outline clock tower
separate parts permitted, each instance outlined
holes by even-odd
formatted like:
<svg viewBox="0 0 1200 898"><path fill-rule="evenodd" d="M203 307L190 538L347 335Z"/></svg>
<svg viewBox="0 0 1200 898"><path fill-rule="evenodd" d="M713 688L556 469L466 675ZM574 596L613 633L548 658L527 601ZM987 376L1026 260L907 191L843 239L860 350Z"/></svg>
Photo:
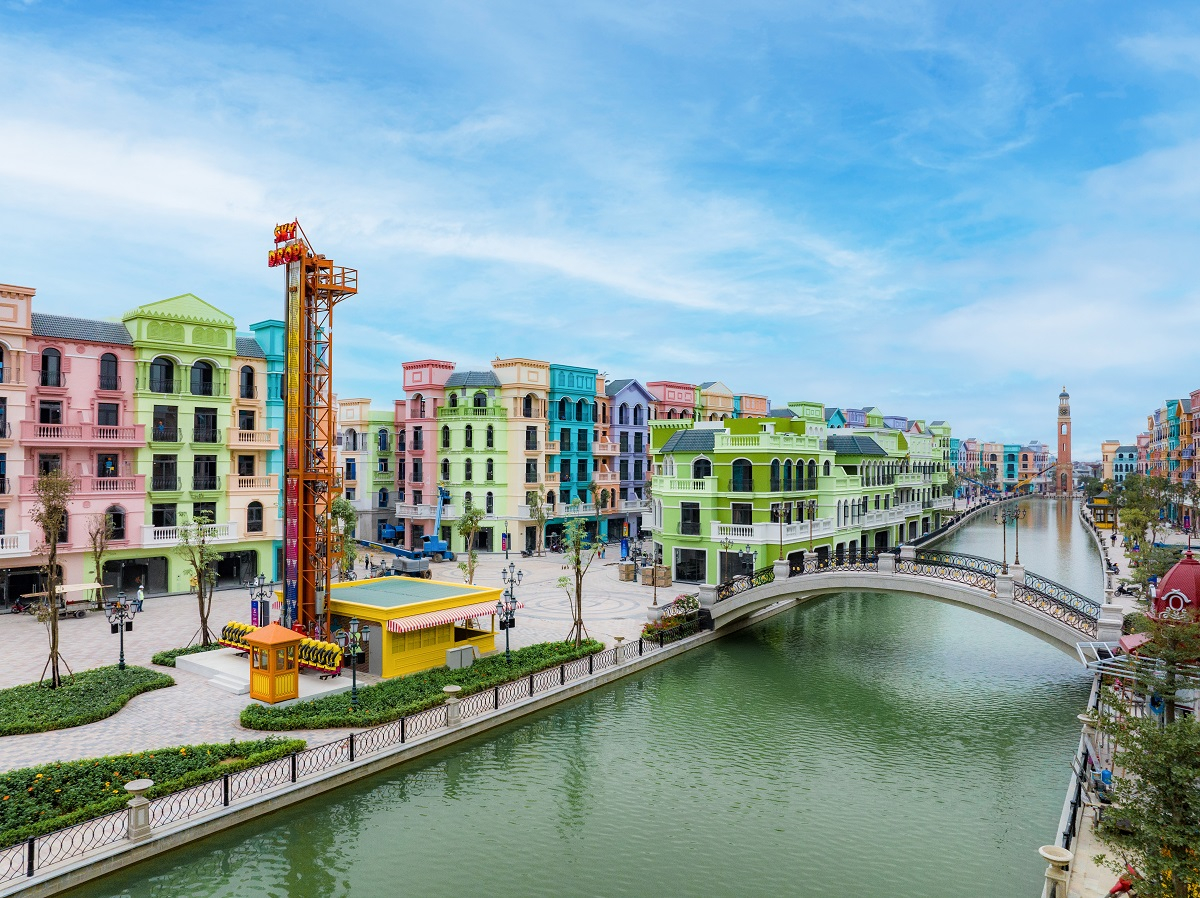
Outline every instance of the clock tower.
<svg viewBox="0 0 1200 898"><path fill-rule="evenodd" d="M1069 396L1064 386L1059 398L1057 425L1057 457L1055 471L1055 484L1054 489L1061 494L1070 494L1073 484L1073 468L1071 448L1071 418Z"/></svg>

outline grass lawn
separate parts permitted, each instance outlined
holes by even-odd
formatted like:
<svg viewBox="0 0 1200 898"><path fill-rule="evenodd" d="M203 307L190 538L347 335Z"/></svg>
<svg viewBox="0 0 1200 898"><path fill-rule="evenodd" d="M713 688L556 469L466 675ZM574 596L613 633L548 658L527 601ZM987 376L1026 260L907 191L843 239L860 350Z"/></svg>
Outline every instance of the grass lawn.
<svg viewBox="0 0 1200 898"><path fill-rule="evenodd" d="M106 718L118 712L130 699L144 692L174 685L174 680L168 675L137 666L128 666L123 672L113 665L84 671L63 678L60 688L52 689L45 684L28 684L0 690L0 736L56 730L82 725Z"/></svg>
<svg viewBox="0 0 1200 898"><path fill-rule="evenodd" d="M285 730L378 725L442 703L446 698L442 687L452 684L460 686L464 697L602 650L604 644L588 639L579 648L567 643L542 643L513 651L511 662L507 664L503 653L482 659L467 668L455 670L442 667L388 680L358 689L358 710L351 713L349 692L278 708L250 705L241 713L241 724L248 728L262 730Z"/></svg>
<svg viewBox="0 0 1200 898"><path fill-rule="evenodd" d="M231 773L305 748L304 740L272 739L186 746L23 768L0 774L0 848L124 808L130 797L124 790L124 784L138 778L149 778L156 784L146 795L151 798L219 778L222 774Z"/></svg>
<svg viewBox="0 0 1200 898"><path fill-rule="evenodd" d="M185 647L165 650L154 654L151 660L156 665L171 667L176 667L176 658L182 655L190 655L223 648L218 642L205 645L193 645Z"/></svg>

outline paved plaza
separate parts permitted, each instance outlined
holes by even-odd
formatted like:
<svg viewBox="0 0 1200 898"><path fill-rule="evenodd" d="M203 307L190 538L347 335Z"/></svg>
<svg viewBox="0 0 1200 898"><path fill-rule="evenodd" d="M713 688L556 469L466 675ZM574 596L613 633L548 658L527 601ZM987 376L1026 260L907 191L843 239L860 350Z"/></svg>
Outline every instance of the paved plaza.
<svg viewBox="0 0 1200 898"><path fill-rule="evenodd" d="M177 685L137 696L118 714L96 723L65 730L0 738L0 769L191 743L260 737L268 734L241 728L237 718L249 699L220 690L198 675L178 669L154 668L170 673ZM604 559L596 558L584 580L584 621L591 636L611 645L615 636L637 638L652 600L653 588L618 580L618 550L610 546ZM569 628L571 618L567 596L555 583L565 573L562 554L522 559L516 552L510 559L524 574L516 596L526 607L517 614L517 627L510 632L513 648L540 642L562 640ZM150 667L153 653L195 641L199 622L196 599L190 594L146 598L144 611L136 617L133 631L125 636L126 663ZM35 681L40 677L46 660L46 627L30 615L0 615L0 641L13 648L0 675L0 688ZM101 612L91 612L83 619L60 620L60 643L63 659L76 671L117 663L118 641ZM217 592L209 624L216 633L229 620L249 621L249 598L244 588ZM502 552L480 556L475 579L477 586L501 586L500 571L507 566ZM291 734L315 744L343 736L348 730L299 731ZM433 567L434 577L460 583L463 578L456 564L446 563ZM670 602L683 588L669 587L658 589L659 602ZM360 683L376 679L360 674ZM365 575L361 558L356 572Z"/></svg>

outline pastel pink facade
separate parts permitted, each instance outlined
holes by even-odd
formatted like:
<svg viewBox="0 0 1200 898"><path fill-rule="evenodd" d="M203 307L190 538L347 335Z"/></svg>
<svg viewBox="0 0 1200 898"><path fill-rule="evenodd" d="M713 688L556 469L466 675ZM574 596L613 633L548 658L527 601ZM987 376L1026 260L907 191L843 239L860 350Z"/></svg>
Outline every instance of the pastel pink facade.
<svg viewBox="0 0 1200 898"><path fill-rule="evenodd" d="M397 450L397 469L402 475L398 479L397 516L405 521L403 544L409 547L419 545L421 535L440 536L434 533L438 495L438 431L437 410L445 401L446 383L455 370L454 362L428 359L403 363L404 386L407 402L396 402Z"/></svg>
<svg viewBox="0 0 1200 898"><path fill-rule="evenodd" d="M696 386L689 383L664 381L655 381L646 383L647 388L656 399L654 409L656 419L693 419L695 408Z"/></svg>

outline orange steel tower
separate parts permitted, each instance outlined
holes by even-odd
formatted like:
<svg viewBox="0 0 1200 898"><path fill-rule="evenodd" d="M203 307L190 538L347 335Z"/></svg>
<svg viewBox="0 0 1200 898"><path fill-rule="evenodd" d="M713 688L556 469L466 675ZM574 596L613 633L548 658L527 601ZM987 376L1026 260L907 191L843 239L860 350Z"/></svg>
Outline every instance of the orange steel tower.
<svg viewBox="0 0 1200 898"><path fill-rule="evenodd" d="M341 489L341 480L335 464L334 445L335 424L332 408L332 322L334 305L357 292L357 271L341 267L315 251L297 221L275 227L275 248L269 252L269 266L287 266L284 460L285 552L283 624L316 635L323 635L325 608L336 547L331 510L333 500Z"/></svg>

